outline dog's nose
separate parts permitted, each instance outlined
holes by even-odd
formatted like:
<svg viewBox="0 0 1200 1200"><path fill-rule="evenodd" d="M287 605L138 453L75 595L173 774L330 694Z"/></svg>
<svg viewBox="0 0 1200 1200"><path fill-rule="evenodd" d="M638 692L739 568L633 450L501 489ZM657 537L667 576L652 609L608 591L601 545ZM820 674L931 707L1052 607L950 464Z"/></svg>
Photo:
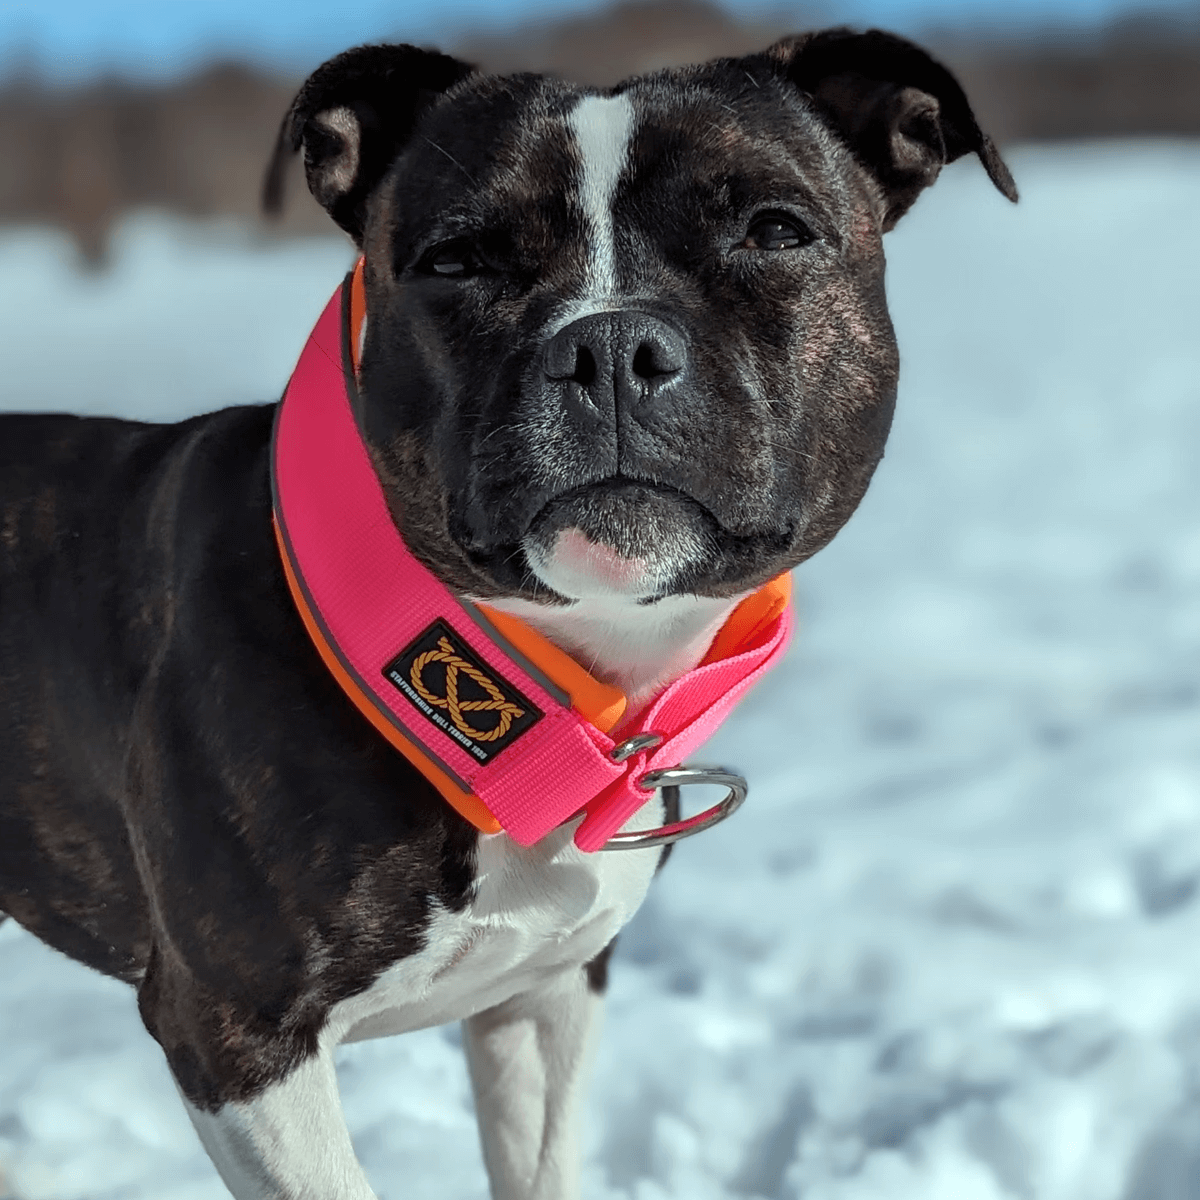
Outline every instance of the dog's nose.
<svg viewBox="0 0 1200 1200"><path fill-rule="evenodd" d="M565 399L605 414L619 407L632 410L664 398L683 375L687 364L687 345L682 335L662 320L636 310L598 313L571 322L551 338L545 348L543 366L546 378L565 393Z"/></svg>

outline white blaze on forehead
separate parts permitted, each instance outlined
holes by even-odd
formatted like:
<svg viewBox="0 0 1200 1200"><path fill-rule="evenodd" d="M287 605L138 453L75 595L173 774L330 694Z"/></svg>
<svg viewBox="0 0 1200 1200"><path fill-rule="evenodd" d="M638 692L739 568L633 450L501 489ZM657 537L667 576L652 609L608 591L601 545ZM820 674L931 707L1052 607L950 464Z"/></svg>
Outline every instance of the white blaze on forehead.
<svg viewBox="0 0 1200 1200"><path fill-rule="evenodd" d="M588 96L581 99L569 115L568 122L576 141L581 163L580 200L588 227L589 268L588 295L604 297L614 296L617 290L616 255L613 214L613 203L618 181L626 163L634 122L634 110L628 96L611 97Z"/></svg>

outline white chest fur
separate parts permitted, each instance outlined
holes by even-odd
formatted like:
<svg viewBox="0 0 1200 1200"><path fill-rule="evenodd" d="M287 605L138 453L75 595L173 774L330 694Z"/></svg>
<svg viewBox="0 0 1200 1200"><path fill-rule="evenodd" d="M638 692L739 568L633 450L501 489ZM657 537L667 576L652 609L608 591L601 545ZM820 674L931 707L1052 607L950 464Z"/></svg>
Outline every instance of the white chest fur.
<svg viewBox="0 0 1200 1200"><path fill-rule="evenodd" d="M504 835L481 835L478 845L477 876L471 900L460 913L437 909L429 925L425 949L394 964L368 990L333 1007L323 1040L333 1044L388 1035L462 1019L492 1007L569 967L580 967L596 956L630 919L644 898L662 852L657 848L584 854L571 841L576 825L573 821L526 850ZM663 807L657 794L624 828L641 830L662 823Z"/></svg>

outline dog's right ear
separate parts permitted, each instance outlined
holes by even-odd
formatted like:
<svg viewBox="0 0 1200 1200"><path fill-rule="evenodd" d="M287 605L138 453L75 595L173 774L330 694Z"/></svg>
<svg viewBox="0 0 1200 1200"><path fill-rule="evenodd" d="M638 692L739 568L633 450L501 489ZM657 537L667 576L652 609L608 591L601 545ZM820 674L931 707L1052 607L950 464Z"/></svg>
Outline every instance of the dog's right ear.
<svg viewBox="0 0 1200 1200"><path fill-rule="evenodd" d="M302 86L283 121L265 179L263 199L264 210L273 214L281 211L284 179L290 156L302 148L309 190L334 219L361 247L365 220L366 200L410 136L419 116L442 94L473 72L473 67L450 56L404 44L362 46L343 53L320 66Z"/></svg>
<svg viewBox="0 0 1200 1200"><path fill-rule="evenodd" d="M740 61L754 67L761 62L799 88L882 186L888 204L883 227L889 230L914 202L920 192L934 182L943 166L968 153L976 153L994 185L1012 202L1018 199L1015 183L993 142L980 128L963 89L953 75L922 48L901 37L878 30L859 33L847 28L837 28L784 39L760 55Z"/></svg>

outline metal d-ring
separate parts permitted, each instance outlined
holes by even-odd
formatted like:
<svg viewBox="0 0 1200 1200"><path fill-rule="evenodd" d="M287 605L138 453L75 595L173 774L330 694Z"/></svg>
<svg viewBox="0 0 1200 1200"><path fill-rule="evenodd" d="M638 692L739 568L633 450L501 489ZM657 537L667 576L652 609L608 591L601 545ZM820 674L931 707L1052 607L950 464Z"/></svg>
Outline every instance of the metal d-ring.
<svg viewBox="0 0 1200 1200"><path fill-rule="evenodd" d="M728 793L720 802L693 817L647 830L615 833L600 849L607 851L650 847L671 843L694 835L724 820L740 807L747 795L748 785L744 777L726 768L690 766L680 766L648 772L637 780L637 786L648 792L661 787L665 794L669 788L675 791L677 801L679 787L699 784L722 785L728 788Z"/></svg>

